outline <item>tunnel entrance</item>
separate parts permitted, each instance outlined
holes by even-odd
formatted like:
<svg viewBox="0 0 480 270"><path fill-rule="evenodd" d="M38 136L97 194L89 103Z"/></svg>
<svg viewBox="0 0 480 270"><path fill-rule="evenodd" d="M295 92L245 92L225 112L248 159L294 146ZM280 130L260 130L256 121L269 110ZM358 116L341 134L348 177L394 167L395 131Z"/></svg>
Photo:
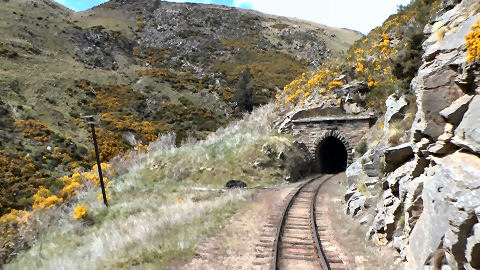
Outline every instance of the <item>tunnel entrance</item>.
<svg viewBox="0 0 480 270"><path fill-rule="evenodd" d="M316 149L316 157L317 165L321 173L330 174L334 174L339 173L345 171L347 167L348 157L348 153L346 147L342 141L335 137L331 136L327 137L319 143Z"/></svg>

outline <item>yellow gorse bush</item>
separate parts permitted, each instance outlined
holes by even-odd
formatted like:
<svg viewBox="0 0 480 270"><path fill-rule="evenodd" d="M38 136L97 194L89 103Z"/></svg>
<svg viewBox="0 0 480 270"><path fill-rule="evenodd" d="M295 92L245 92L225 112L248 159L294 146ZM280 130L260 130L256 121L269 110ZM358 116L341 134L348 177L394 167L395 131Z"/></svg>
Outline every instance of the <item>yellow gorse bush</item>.
<svg viewBox="0 0 480 270"><path fill-rule="evenodd" d="M33 209L42 209L47 208L47 209L62 203L63 199L56 196L57 195L52 195L52 193L48 189L43 186L41 186L37 192L33 197L34 198Z"/></svg>
<svg viewBox="0 0 480 270"><path fill-rule="evenodd" d="M74 213L73 217L78 220L79 219L83 219L87 217L87 210L85 206L80 204L74 208Z"/></svg>
<svg viewBox="0 0 480 270"><path fill-rule="evenodd" d="M315 90L321 93L325 93L327 88L331 89L326 82L330 81L336 76L338 76L338 73L332 72L329 68L323 67L325 68L320 69L313 74L309 78L305 72L298 78L294 80L289 84L284 87L283 93L276 95L277 100L277 104L288 104L290 103L295 104L308 98Z"/></svg>
<svg viewBox="0 0 480 270"><path fill-rule="evenodd" d="M86 183L90 183L96 186L100 186L100 181L97 166L94 166L90 172L74 173L71 177L65 176L59 179L65 184L60 193L63 200L67 200L75 196L78 192L78 191L84 187ZM111 175L115 174L110 170L110 164L105 163L101 163L102 173ZM113 187L113 183L109 181L108 177L103 177L104 183L107 187Z"/></svg>
<svg viewBox="0 0 480 270"><path fill-rule="evenodd" d="M29 213L28 211L20 210L13 209L11 212L0 217L0 224L5 224L10 223L8 224L19 223L24 223L28 221L29 217Z"/></svg>
<svg viewBox="0 0 480 270"><path fill-rule="evenodd" d="M468 54L467 59L468 62L472 62L475 61L480 60L480 19L476 24L472 26L472 32L471 32L465 36L467 51Z"/></svg>
<svg viewBox="0 0 480 270"><path fill-rule="evenodd" d="M51 131L46 124L41 122L41 121L29 119L30 120L21 120L14 122L14 126L22 131L22 136L25 137L29 137L33 138L38 141L47 141L49 136L55 132Z"/></svg>
<svg viewBox="0 0 480 270"><path fill-rule="evenodd" d="M329 89L333 89L341 87L345 84L341 81L334 80L334 81L329 82L328 87Z"/></svg>
<svg viewBox="0 0 480 270"><path fill-rule="evenodd" d="M14 249L15 245L15 239L20 237L19 228L21 225L27 223L29 219L29 213L28 211L12 209L11 212L0 217L0 238L1 248L6 249Z"/></svg>

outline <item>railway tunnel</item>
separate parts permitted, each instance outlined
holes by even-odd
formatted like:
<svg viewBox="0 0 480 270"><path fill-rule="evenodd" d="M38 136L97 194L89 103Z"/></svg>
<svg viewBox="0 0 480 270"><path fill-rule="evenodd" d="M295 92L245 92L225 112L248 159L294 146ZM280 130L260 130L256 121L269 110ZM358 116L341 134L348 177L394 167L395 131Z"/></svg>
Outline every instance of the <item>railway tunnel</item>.
<svg viewBox="0 0 480 270"><path fill-rule="evenodd" d="M359 143L361 139L375 123L376 119L375 115L368 113L369 114L347 115L341 107L330 108L317 107L319 108L304 109L294 112L286 118L279 128L280 132L290 133L294 136L296 141L305 145L314 163L315 170L322 173L330 174L334 174L342 172L352 163L355 153L353 148Z"/></svg>
<svg viewBox="0 0 480 270"><path fill-rule="evenodd" d="M328 136L318 143L315 153L315 159L316 165L318 169L321 173L330 174L336 174L345 171L347 167L348 163L348 153L347 148L343 142L339 139L333 136Z"/></svg>

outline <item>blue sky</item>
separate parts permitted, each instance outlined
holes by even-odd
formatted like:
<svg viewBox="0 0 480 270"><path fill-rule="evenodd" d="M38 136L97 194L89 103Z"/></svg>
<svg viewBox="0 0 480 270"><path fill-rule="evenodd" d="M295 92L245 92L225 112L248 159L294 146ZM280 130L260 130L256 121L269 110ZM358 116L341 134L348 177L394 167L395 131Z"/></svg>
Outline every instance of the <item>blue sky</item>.
<svg viewBox="0 0 480 270"><path fill-rule="evenodd" d="M407 5L411 0L293 0L225 0L167 0L171 2L191 2L209 4L217 4L251 9L270 14L297 18L335 27L347 28L357 30L365 34L375 27L381 25L388 16L394 13L399 5ZM107 0L54 0L59 3L76 11L82 11L105 2Z"/></svg>

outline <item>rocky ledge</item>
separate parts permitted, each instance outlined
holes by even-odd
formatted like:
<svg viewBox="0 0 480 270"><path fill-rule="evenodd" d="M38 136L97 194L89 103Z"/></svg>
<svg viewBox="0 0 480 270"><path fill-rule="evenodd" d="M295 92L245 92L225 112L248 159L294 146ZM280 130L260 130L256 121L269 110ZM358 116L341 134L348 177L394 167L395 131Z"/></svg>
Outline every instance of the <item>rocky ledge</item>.
<svg viewBox="0 0 480 270"><path fill-rule="evenodd" d="M382 139L372 142L368 151L348 168L347 173L349 188L345 196L347 213L356 216L360 221L370 226L366 236L380 245L391 245L399 251L398 259L405 261L405 269L480 269L480 83L480 66L478 61L467 62L467 50L464 37L480 19L480 3L476 0L445 0L436 16L430 20L424 31L428 38L424 43L423 63L411 85L411 93L416 96L417 111L412 126L394 143L388 140L388 135L394 127L392 123L405 117L405 109L409 102L405 97L391 96L387 102L388 110L386 114Z"/></svg>

